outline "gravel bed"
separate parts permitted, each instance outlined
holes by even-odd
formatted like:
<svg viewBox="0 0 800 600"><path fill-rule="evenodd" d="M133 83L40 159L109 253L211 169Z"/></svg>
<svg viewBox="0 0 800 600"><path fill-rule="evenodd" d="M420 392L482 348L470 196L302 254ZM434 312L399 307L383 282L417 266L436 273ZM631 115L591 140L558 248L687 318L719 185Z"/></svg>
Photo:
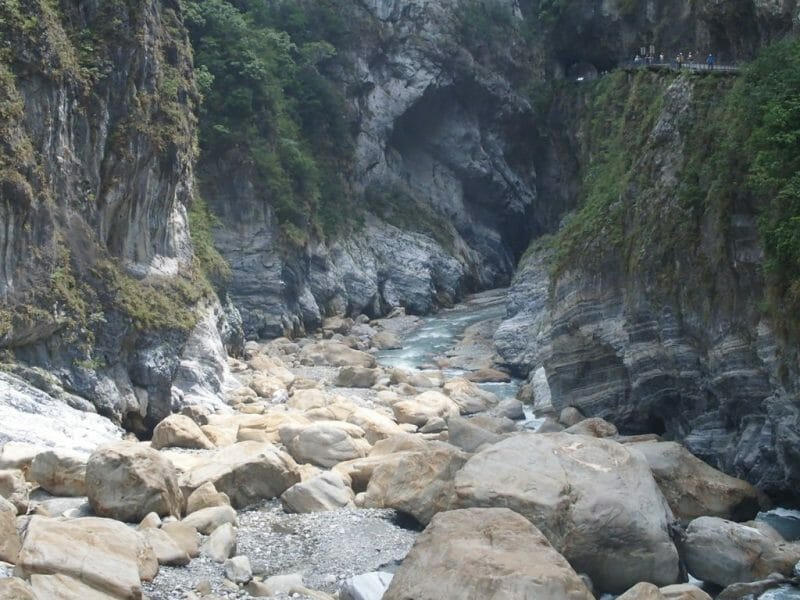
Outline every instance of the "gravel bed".
<svg viewBox="0 0 800 600"><path fill-rule="evenodd" d="M306 587L333 593L339 590L343 581L351 576L378 570L393 570L406 555L418 534L396 511L387 509L351 509L305 514L286 514L276 499L239 512L239 525L237 531L237 555L245 555L250 559L254 575L264 577L302 572ZM245 590L232 588L225 578L222 565L201 557L191 561L188 566L175 568L163 567L154 581L143 585L144 594L152 600L183 600L202 583L208 582L213 593L222 598L252 598Z"/></svg>

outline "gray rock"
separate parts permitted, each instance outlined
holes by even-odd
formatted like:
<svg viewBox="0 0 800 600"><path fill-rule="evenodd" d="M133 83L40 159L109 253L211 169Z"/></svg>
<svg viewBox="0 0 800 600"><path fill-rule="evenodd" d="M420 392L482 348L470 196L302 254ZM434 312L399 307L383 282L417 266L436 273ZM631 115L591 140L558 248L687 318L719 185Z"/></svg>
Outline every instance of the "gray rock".
<svg viewBox="0 0 800 600"><path fill-rule="evenodd" d="M456 474L466 463L468 455L449 444L431 444L426 450L417 452L403 452L379 462L372 473L363 501L363 506L374 508L392 508L411 515L422 524L427 524L436 513L454 508L458 505L453 481Z"/></svg>
<svg viewBox="0 0 800 600"><path fill-rule="evenodd" d="M448 442L469 453L473 453L484 447L495 443L501 440L503 436L487 430L472 423L470 420L462 418L450 418L447 423L449 435Z"/></svg>
<svg viewBox="0 0 800 600"><path fill-rule="evenodd" d="M251 441L245 441L204 455L203 460L182 477L181 484L184 489L192 491L207 482L213 483L217 490L226 494L234 507L240 508L264 499L277 497L300 479L296 464L291 457L271 444Z"/></svg>
<svg viewBox="0 0 800 600"><path fill-rule="evenodd" d="M323 421L299 429L295 435L284 435L282 428L281 436L288 450L295 460L302 463L310 463L323 467L332 467L340 462L365 456L369 450L370 445L364 438L364 431L355 425L334 421Z"/></svg>
<svg viewBox="0 0 800 600"><path fill-rule="evenodd" d="M17 561L17 557L22 544L17 529L16 510L5 510L0 505L0 561L8 562L14 565Z"/></svg>
<svg viewBox="0 0 800 600"><path fill-rule="evenodd" d="M766 508L767 499L750 484L720 472L690 454L685 448L674 442L646 442L633 444L633 447L643 453L662 492L670 505L674 515L686 523L699 516L713 516L736 521L741 521L755 517L760 508Z"/></svg>
<svg viewBox="0 0 800 600"><path fill-rule="evenodd" d="M188 526L205 535L209 535L217 528L225 524L237 525L237 513L230 505L223 505L222 506L210 507L198 510L187 515L181 522Z"/></svg>
<svg viewBox="0 0 800 600"><path fill-rule="evenodd" d="M151 442L152 448L157 449L169 447L175 447L195 449L214 449L214 445L205 435L198 424L187 416L174 414L167 417L157 424L154 430Z"/></svg>
<svg viewBox="0 0 800 600"><path fill-rule="evenodd" d="M235 553L236 549L236 533L233 527L230 523L225 523L213 531L205 542L201 546L200 551L201 555L206 556L212 560L219 563L223 563Z"/></svg>
<svg viewBox="0 0 800 600"><path fill-rule="evenodd" d="M618 433L617 428L611 423L599 418L588 418L582 420L576 424L571 426L564 430L565 433L577 435L582 435L599 438L615 437Z"/></svg>
<svg viewBox="0 0 800 600"><path fill-rule="evenodd" d="M142 444L130 442L121 442L101 447L91 454L86 467L86 483L87 495L93 511L97 515L129 522L139 522L152 511L164 517L169 515L180 517L183 511L184 500L173 465L154 450Z"/></svg>
<svg viewBox="0 0 800 600"><path fill-rule="evenodd" d="M516 421L525 419L524 406L520 400L514 399L501 400L498 405L491 409L490 414L498 417L510 419Z"/></svg>
<svg viewBox="0 0 800 600"><path fill-rule="evenodd" d="M141 534L115 520L95 518L89 518L64 521L34 516L28 523L17 565L20 573L25 577L58 575L77 580L88 587L116 598L141 598L141 580L153 578L158 570L158 563L154 552ZM37 584L33 580L33 588L37 591Z"/></svg>
<svg viewBox="0 0 800 600"><path fill-rule="evenodd" d="M341 368L333 384L340 387L359 388L370 388L376 384L382 374L382 370L356 366L350 366Z"/></svg>
<svg viewBox="0 0 800 600"><path fill-rule="evenodd" d="M192 492L187 499L187 504L186 513L190 514L205 508L230 505L230 498L225 494L217 491L213 483L209 481L203 484Z"/></svg>
<svg viewBox="0 0 800 600"><path fill-rule="evenodd" d="M86 452L91 452L99 445L120 439L123 431L107 419L97 414L78 410L31 386L19 378L4 372L0 372L0 442L16 441L47 447L56 447Z"/></svg>
<svg viewBox="0 0 800 600"><path fill-rule="evenodd" d="M23 513L27 511L29 500L29 488L23 472L19 470L0 470L0 496L8 501L15 506L18 512Z"/></svg>
<svg viewBox="0 0 800 600"><path fill-rule="evenodd" d="M38 600L33 590L28 583L21 579L16 577L9 577L5 578L0 578L0 600Z"/></svg>
<svg viewBox="0 0 800 600"><path fill-rule="evenodd" d="M436 515L424 532L420 535L392 581L383 600L399 600L409 598L420 600L443 600L486 597L505 598L540 598L544 600L578 599L591 600L593 596L569 564L548 542L541 532L522 516L504 508L455 510Z"/></svg>
<svg viewBox="0 0 800 600"><path fill-rule="evenodd" d="M650 472L649 466L642 455L613 441L559 433L549 434L521 433L499 442L473 456L456 475L454 484L459 506L506 506L528 518L569 561L576 569L589 575L598 590L618 593L645 579L665 586L678 581L678 554L672 542L668 528L673 517Z"/></svg>
<svg viewBox="0 0 800 600"><path fill-rule="evenodd" d="M284 507L288 512L303 513L331 510L353 505L354 495L352 490L345 483L340 475L335 472L326 472L307 480L296 484L285 491L281 497L281 501Z"/></svg>
<svg viewBox="0 0 800 600"><path fill-rule="evenodd" d="M558 422L562 425L568 428L578 424L586 418L581 412L580 410L572 406L567 406L562 409L558 418Z"/></svg>
<svg viewBox="0 0 800 600"><path fill-rule="evenodd" d="M29 476L48 492L58 496L86 496L85 480L88 455L64 450L50 450L39 454L32 462Z"/></svg>
<svg viewBox="0 0 800 600"><path fill-rule="evenodd" d="M786 576L791 574L795 565L800 559L800 545L776 542L756 529L716 517L700 517L689 523L681 549L681 555L690 574L699 579L711 582L724 587L736 583L746 583L761 580L774 572Z"/></svg>
<svg viewBox="0 0 800 600"><path fill-rule="evenodd" d="M340 600L381 600L389 586L393 578L393 574L379 571L359 575L346 579L341 588L339 594Z"/></svg>
<svg viewBox="0 0 800 600"><path fill-rule="evenodd" d="M236 556L225 561L223 566L226 578L237 584L244 584L250 581L253 575L249 558L246 556Z"/></svg>

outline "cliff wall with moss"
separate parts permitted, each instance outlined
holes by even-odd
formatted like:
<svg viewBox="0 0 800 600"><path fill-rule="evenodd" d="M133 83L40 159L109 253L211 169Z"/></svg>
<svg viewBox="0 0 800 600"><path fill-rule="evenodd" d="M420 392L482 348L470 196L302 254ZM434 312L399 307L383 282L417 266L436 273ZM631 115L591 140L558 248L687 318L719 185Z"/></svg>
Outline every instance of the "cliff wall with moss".
<svg viewBox="0 0 800 600"><path fill-rule="evenodd" d="M42 0L25 3L12 0L0 4L0 111L2 115L0 155L0 341L7 369L26 372L18 363L42 367L77 402L138 430L170 413L175 377L188 336L202 318L201 303L214 304L214 294L193 251L188 214L193 208L198 94L194 82L192 52L183 23L182 5L177 1L81 2ZM203 219L195 205L193 217Z"/></svg>
<svg viewBox="0 0 800 600"><path fill-rule="evenodd" d="M522 261L510 294L510 317L497 334L498 347L510 365L528 375L542 411L576 406L588 414L606 417L627 433L657 432L684 442L693 453L774 493L796 500L800 406L798 393L796 284L800 244L796 244L798 149L792 141L800 129L800 115L797 111L798 41L777 42L737 76L640 70L616 71L590 84L564 86L553 96L551 115L565 126L560 148L575 158L576 208L552 236L536 241Z"/></svg>

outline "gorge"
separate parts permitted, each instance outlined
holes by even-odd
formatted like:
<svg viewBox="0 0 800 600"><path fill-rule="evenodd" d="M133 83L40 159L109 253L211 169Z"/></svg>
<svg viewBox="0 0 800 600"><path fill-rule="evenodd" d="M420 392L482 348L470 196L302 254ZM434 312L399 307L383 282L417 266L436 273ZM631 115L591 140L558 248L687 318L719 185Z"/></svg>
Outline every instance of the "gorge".
<svg viewBox="0 0 800 600"><path fill-rule="evenodd" d="M441 445L463 425L445 410L438 420L401 423L392 405L426 394L472 372L520 380L519 398L551 427L566 409L611 426L621 449L640 435L677 443L716 469L750 484L780 506L800 504L800 331L799 150L800 8L795 1L455 0L8 0L0 4L0 441L92 453L102 443L134 435L148 448L159 424L178 412L219 430L215 448L257 442L289 450L309 418L372 430L327 406L343 387L356 404ZM444 312L475 292L508 287L501 318L468 331L452 362L435 354L421 373L392 376L393 364L368 377L369 385L333 385L351 365L345 347L387 357L424 315ZM424 449L460 498L446 507L468 511L512 508L533 522L578 573L589 573L597 592L621 593L654 577L606 582L557 530L495 495L467 477L489 438L509 461L547 451L522 430L519 447L487 420L475 446ZM653 45L655 54L712 53L737 71L690 71L630 64L635 54ZM279 424L264 425L278 408L317 387L326 395ZM352 491L427 523L434 514L421 515L351 481ZM356 447L377 443L344 427ZM229 414L264 415L256 427ZM193 469L177 454L178 471L187 478ZM679 540L662 542L686 560ZM437 528L462 527L456 516ZM611 464L622 456L602 446ZM463 393L483 399L480 387Z"/></svg>

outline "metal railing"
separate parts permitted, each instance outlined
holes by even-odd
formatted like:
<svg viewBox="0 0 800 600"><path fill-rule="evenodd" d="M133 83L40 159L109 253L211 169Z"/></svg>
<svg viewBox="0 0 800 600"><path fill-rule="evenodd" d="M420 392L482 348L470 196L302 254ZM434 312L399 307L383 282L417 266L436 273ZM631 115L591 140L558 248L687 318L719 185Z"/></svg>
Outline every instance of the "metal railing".
<svg viewBox="0 0 800 600"><path fill-rule="evenodd" d="M622 68L629 69L675 70L686 70L696 72L736 74L740 72L741 67L736 65L716 64L710 66L704 62L684 62L679 67L677 61L652 61L648 62L645 58L638 62L633 60L624 64Z"/></svg>

